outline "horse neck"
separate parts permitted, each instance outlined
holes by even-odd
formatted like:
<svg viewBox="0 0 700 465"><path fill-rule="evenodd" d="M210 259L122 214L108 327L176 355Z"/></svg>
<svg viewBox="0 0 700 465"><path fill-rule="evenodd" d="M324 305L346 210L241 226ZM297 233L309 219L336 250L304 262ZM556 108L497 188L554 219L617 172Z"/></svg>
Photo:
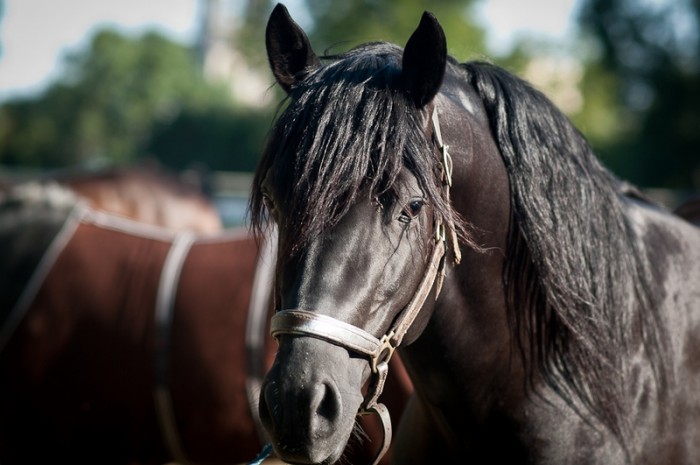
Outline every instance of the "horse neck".
<svg viewBox="0 0 700 465"><path fill-rule="evenodd" d="M460 89L444 97L439 97L437 102L443 121L459 121L455 124L443 124L442 131L454 163L452 198L453 205L470 224L475 242L486 250L478 251L462 246L463 257L460 264L451 268L431 319L422 335L413 345L406 347L403 355L417 390L430 403L450 402L453 407L459 405L472 411L474 419L487 413L477 411L487 406L486 398L494 400L493 393L503 391L507 385L520 387L522 383L513 383L513 355L503 287L503 271L509 222L510 205L507 174L495 143L489 135L488 125L480 105L466 89Z"/></svg>

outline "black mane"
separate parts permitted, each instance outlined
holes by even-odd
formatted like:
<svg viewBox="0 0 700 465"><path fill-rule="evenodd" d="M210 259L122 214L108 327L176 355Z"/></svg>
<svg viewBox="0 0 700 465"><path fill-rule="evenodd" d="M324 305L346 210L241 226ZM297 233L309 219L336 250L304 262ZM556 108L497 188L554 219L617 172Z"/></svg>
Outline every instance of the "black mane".
<svg viewBox="0 0 700 465"><path fill-rule="evenodd" d="M509 176L511 195L511 223L508 258L504 276L509 299L510 317L523 350L551 387L573 406L582 405L612 430L622 442L631 425L624 424L625 356L643 342L660 382L665 380L659 357L666 339L659 322L650 263L626 211L628 185L616 178L600 164L585 139L567 118L542 94L520 79L493 65L475 62L462 65L483 102Z"/></svg>
<svg viewBox="0 0 700 465"><path fill-rule="evenodd" d="M623 422L624 354L643 342L661 383L665 376L658 360L666 339L658 320L649 263L625 211L625 186L598 162L586 140L548 99L521 80L492 65L477 62L448 67L448 73L458 73L472 85L483 102L510 180L511 214L507 260L504 275L511 323L525 359L546 382L579 413L590 411L623 442L629 426ZM311 239L336 224L360 196L377 197L389 194L400 170L407 167L417 178L427 198L444 224L454 223L463 241L469 241L468 227L442 195L438 157L427 129L427 115L400 91L399 83L402 49L392 44L365 44L343 55L323 57L325 63L290 90L288 105L275 124L254 179L251 201L253 227L262 228L266 219L263 188L266 175L286 210L300 215L281 219L289 242L281 244L280 256L290 258Z"/></svg>
<svg viewBox="0 0 700 465"><path fill-rule="evenodd" d="M406 167L415 175L426 197L434 208L437 216L447 224L454 224L463 238L467 237L463 223L443 196L437 153L428 131L427 118L401 90L399 83L402 49L392 44L374 43L363 45L341 55L323 57L325 64L291 89L288 105L275 124L254 180L251 202L252 222L255 227L262 227L265 217L262 188L265 175L270 175L285 204L285 210L300 213L299 217L285 218L284 228L291 242L283 245L282 256L292 256L311 238L337 223L359 197L365 195L372 199L392 194L392 188L400 170Z"/></svg>

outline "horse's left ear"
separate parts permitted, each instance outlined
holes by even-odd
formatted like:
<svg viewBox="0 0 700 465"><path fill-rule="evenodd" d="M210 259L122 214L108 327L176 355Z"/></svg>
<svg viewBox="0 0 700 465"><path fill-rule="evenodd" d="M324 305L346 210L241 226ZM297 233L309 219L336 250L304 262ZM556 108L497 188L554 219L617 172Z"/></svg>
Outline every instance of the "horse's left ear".
<svg viewBox="0 0 700 465"><path fill-rule="evenodd" d="M281 4L277 4L270 16L266 29L266 45L270 67L278 83L288 93L294 84L303 78L307 73L320 65L320 61L312 49L308 38L303 30L291 17L287 9Z"/></svg>
<svg viewBox="0 0 700 465"><path fill-rule="evenodd" d="M407 42L404 50L401 76L403 89L419 109L423 107L433 99L438 92L444 76L447 56L446 41L444 32L434 15L428 12L424 12L419 25Z"/></svg>

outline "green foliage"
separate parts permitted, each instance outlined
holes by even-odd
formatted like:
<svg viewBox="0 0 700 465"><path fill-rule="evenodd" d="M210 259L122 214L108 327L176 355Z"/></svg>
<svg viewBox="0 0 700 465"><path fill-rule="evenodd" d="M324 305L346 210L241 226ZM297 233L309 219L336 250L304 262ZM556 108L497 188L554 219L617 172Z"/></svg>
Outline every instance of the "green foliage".
<svg viewBox="0 0 700 465"><path fill-rule="evenodd" d="M177 170L188 168L194 160L205 161L208 166L219 170L240 171L254 171L257 165L259 154L262 149L262 143L272 123L272 114L264 111L256 112L237 110L229 107L211 108L185 110L171 121L156 124L145 149L152 157Z"/></svg>
<svg viewBox="0 0 700 465"><path fill-rule="evenodd" d="M190 50L157 34L150 33L138 38L129 38L112 31L103 31L95 36L89 49L69 58L67 73L61 81L51 86L46 93L37 99L9 102L0 109L0 164L50 168L104 160L119 164L147 155L154 126L161 131L184 114L204 114L208 111L222 113L230 109L230 99L225 89L207 83L200 73ZM208 151L234 153L231 147L220 147ZM198 158L196 150L190 154L192 161L209 162ZM161 154L165 163L167 157Z"/></svg>
<svg viewBox="0 0 700 465"><path fill-rule="evenodd" d="M246 7L243 13L243 20L238 29L232 38L233 46L244 54L249 62L255 66L263 68L267 67L267 58L264 52L265 36L265 28L270 13L277 2L276 0L246 0Z"/></svg>
<svg viewBox="0 0 700 465"><path fill-rule="evenodd" d="M417 26L424 10L434 13L443 27L448 38L448 52L462 61L485 52L484 30L471 19L472 9L478 0L342 0L306 0L298 2L299 7L295 9L290 5L290 12L295 20L304 27L317 53L338 53L360 44L372 41L388 41L403 46ZM236 44L242 48L253 62L266 65L265 56L260 54L260 45L264 43L264 32L269 13L277 2L272 0L249 0L244 23L236 38Z"/></svg>
<svg viewBox="0 0 700 465"><path fill-rule="evenodd" d="M0 109L0 165L52 168L102 161L122 163L153 156L169 167L184 168L195 162L213 169L253 170L272 120L273 109L251 110L235 104L224 87L204 80L192 50L153 33L134 38L106 30L96 35L89 48L70 57L65 75L42 95L32 99L6 102ZM640 0L583 0L580 22L587 35L571 53L582 67L569 84L581 94L581 105L567 111L607 164L621 176L643 186L700 187L700 2L694 0L648 2ZM425 9L434 13L445 29L450 54L462 61L488 56L484 43L485 32L470 16L478 0L350 0L339 2L328 0L300 0L290 5L292 16L305 27L318 53L338 53L365 41L384 40L404 45ZM264 45L264 28L275 0L248 0L244 20L233 44L244 52L252 65L267 68ZM524 40L506 57L495 56L492 60L527 78L533 62L542 57L567 55L560 45ZM545 93L561 91L561 82L548 89L543 83ZM272 91L281 99L281 92L275 87Z"/></svg>
<svg viewBox="0 0 700 465"><path fill-rule="evenodd" d="M584 0L580 21L588 35L594 39L599 51L596 62L590 66L599 73L589 75L588 90L592 96L599 85L613 90L611 106L614 110L612 123L620 128L615 137L601 143L601 151L607 164L623 176L643 186L666 187L686 189L700 188L700 2L693 0L646 2L635 0Z"/></svg>
<svg viewBox="0 0 700 465"><path fill-rule="evenodd" d="M634 117L627 109L619 105L615 97L619 91L620 82L618 76L600 65L598 62L587 63L580 86L583 102L581 110L571 116L574 123L586 136L593 146L602 150L617 143L617 141L633 137Z"/></svg>
<svg viewBox="0 0 700 465"><path fill-rule="evenodd" d="M105 29L94 37L89 48L68 58L66 74L42 95L32 99L6 102L0 109L0 164L48 169L95 162L126 163L145 157L155 157L168 166L181 169L192 163L204 163L212 169L254 169L272 118L272 109L255 110L236 107L225 89L204 80L191 50L154 33L134 38ZM483 51L483 31L468 20L468 12L473 0L410 0L390 2L362 1L335 2L307 0L305 10L313 24L307 29L319 53L346 40L334 52L370 40L387 40L403 44L417 25L423 10L434 11L449 35L450 52L460 58ZM250 62L266 68L263 33L273 2L269 0L248 0L246 17L235 45L247 51Z"/></svg>
<svg viewBox="0 0 700 465"><path fill-rule="evenodd" d="M365 0L346 0L342 2L331 0L307 1L309 12L314 24L310 35L322 53L325 48L344 50L351 46L370 41L388 41L403 46L417 26L423 11L430 11L438 18L448 38L448 52L462 61L476 53L484 53L484 31L470 20L471 7L474 2L470 0L395 0L387 1Z"/></svg>
<svg viewBox="0 0 700 465"><path fill-rule="evenodd" d="M630 131L631 115L620 106L615 98L619 88L619 77L596 61L589 61L585 42L581 41L566 47L548 40L522 37L520 41L506 55L495 57L494 61L514 73L524 78L554 101L572 120L577 128L582 131L594 147L606 147L629 135ZM537 68L537 63L548 60L555 69L540 70L540 74L554 74L559 71L558 82L540 82L531 75L532 68ZM576 104L567 106L559 101L557 94L565 86L576 93L577 100ZM567 74L567 65L578 69L569 69ZM552 80L557 76L548 76Z"/></svg>

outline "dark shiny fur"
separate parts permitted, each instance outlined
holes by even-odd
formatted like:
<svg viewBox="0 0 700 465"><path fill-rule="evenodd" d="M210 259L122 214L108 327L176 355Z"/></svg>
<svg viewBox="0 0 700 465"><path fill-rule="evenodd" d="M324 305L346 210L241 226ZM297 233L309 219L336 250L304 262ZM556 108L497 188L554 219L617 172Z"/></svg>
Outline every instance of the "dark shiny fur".
<svg viewBox="0 0 700 465"><path fill-rule="evenodd" d="M399 428L394 451L395 464L431 463L437 454L457 463L604 464L697 463L700 459L700 309L700 231L661 208L625 194L631 190L598 162L584 138L546 97L521 80L492 65L478 62L460 64L445 55L445 37L435 17L426 13L404 49L388 44L366 44L340 56L317 58L302 31L282 6L275 8L267 30L268 56L276 78L290 98L272 133L254 184L252 207L254 221L261 228L269 212L280 228L279 308L300 308L333 316L381 336L412 295L423 274L433 234L433 219L454 223L462 243L463 261L450 269L441 295L426 304L401 352L417 391ZM284 335L261 397L261 413L280 457L293 463L332 463L340 457L362 398L360 390L370 373L366 361L342 348L313 338ZM433 141L430 114L437 107L444 138L455 164L451 200L442 191L440 156ZM417 215L406 215L407 206L415 198L426 204Z"/></svg>

